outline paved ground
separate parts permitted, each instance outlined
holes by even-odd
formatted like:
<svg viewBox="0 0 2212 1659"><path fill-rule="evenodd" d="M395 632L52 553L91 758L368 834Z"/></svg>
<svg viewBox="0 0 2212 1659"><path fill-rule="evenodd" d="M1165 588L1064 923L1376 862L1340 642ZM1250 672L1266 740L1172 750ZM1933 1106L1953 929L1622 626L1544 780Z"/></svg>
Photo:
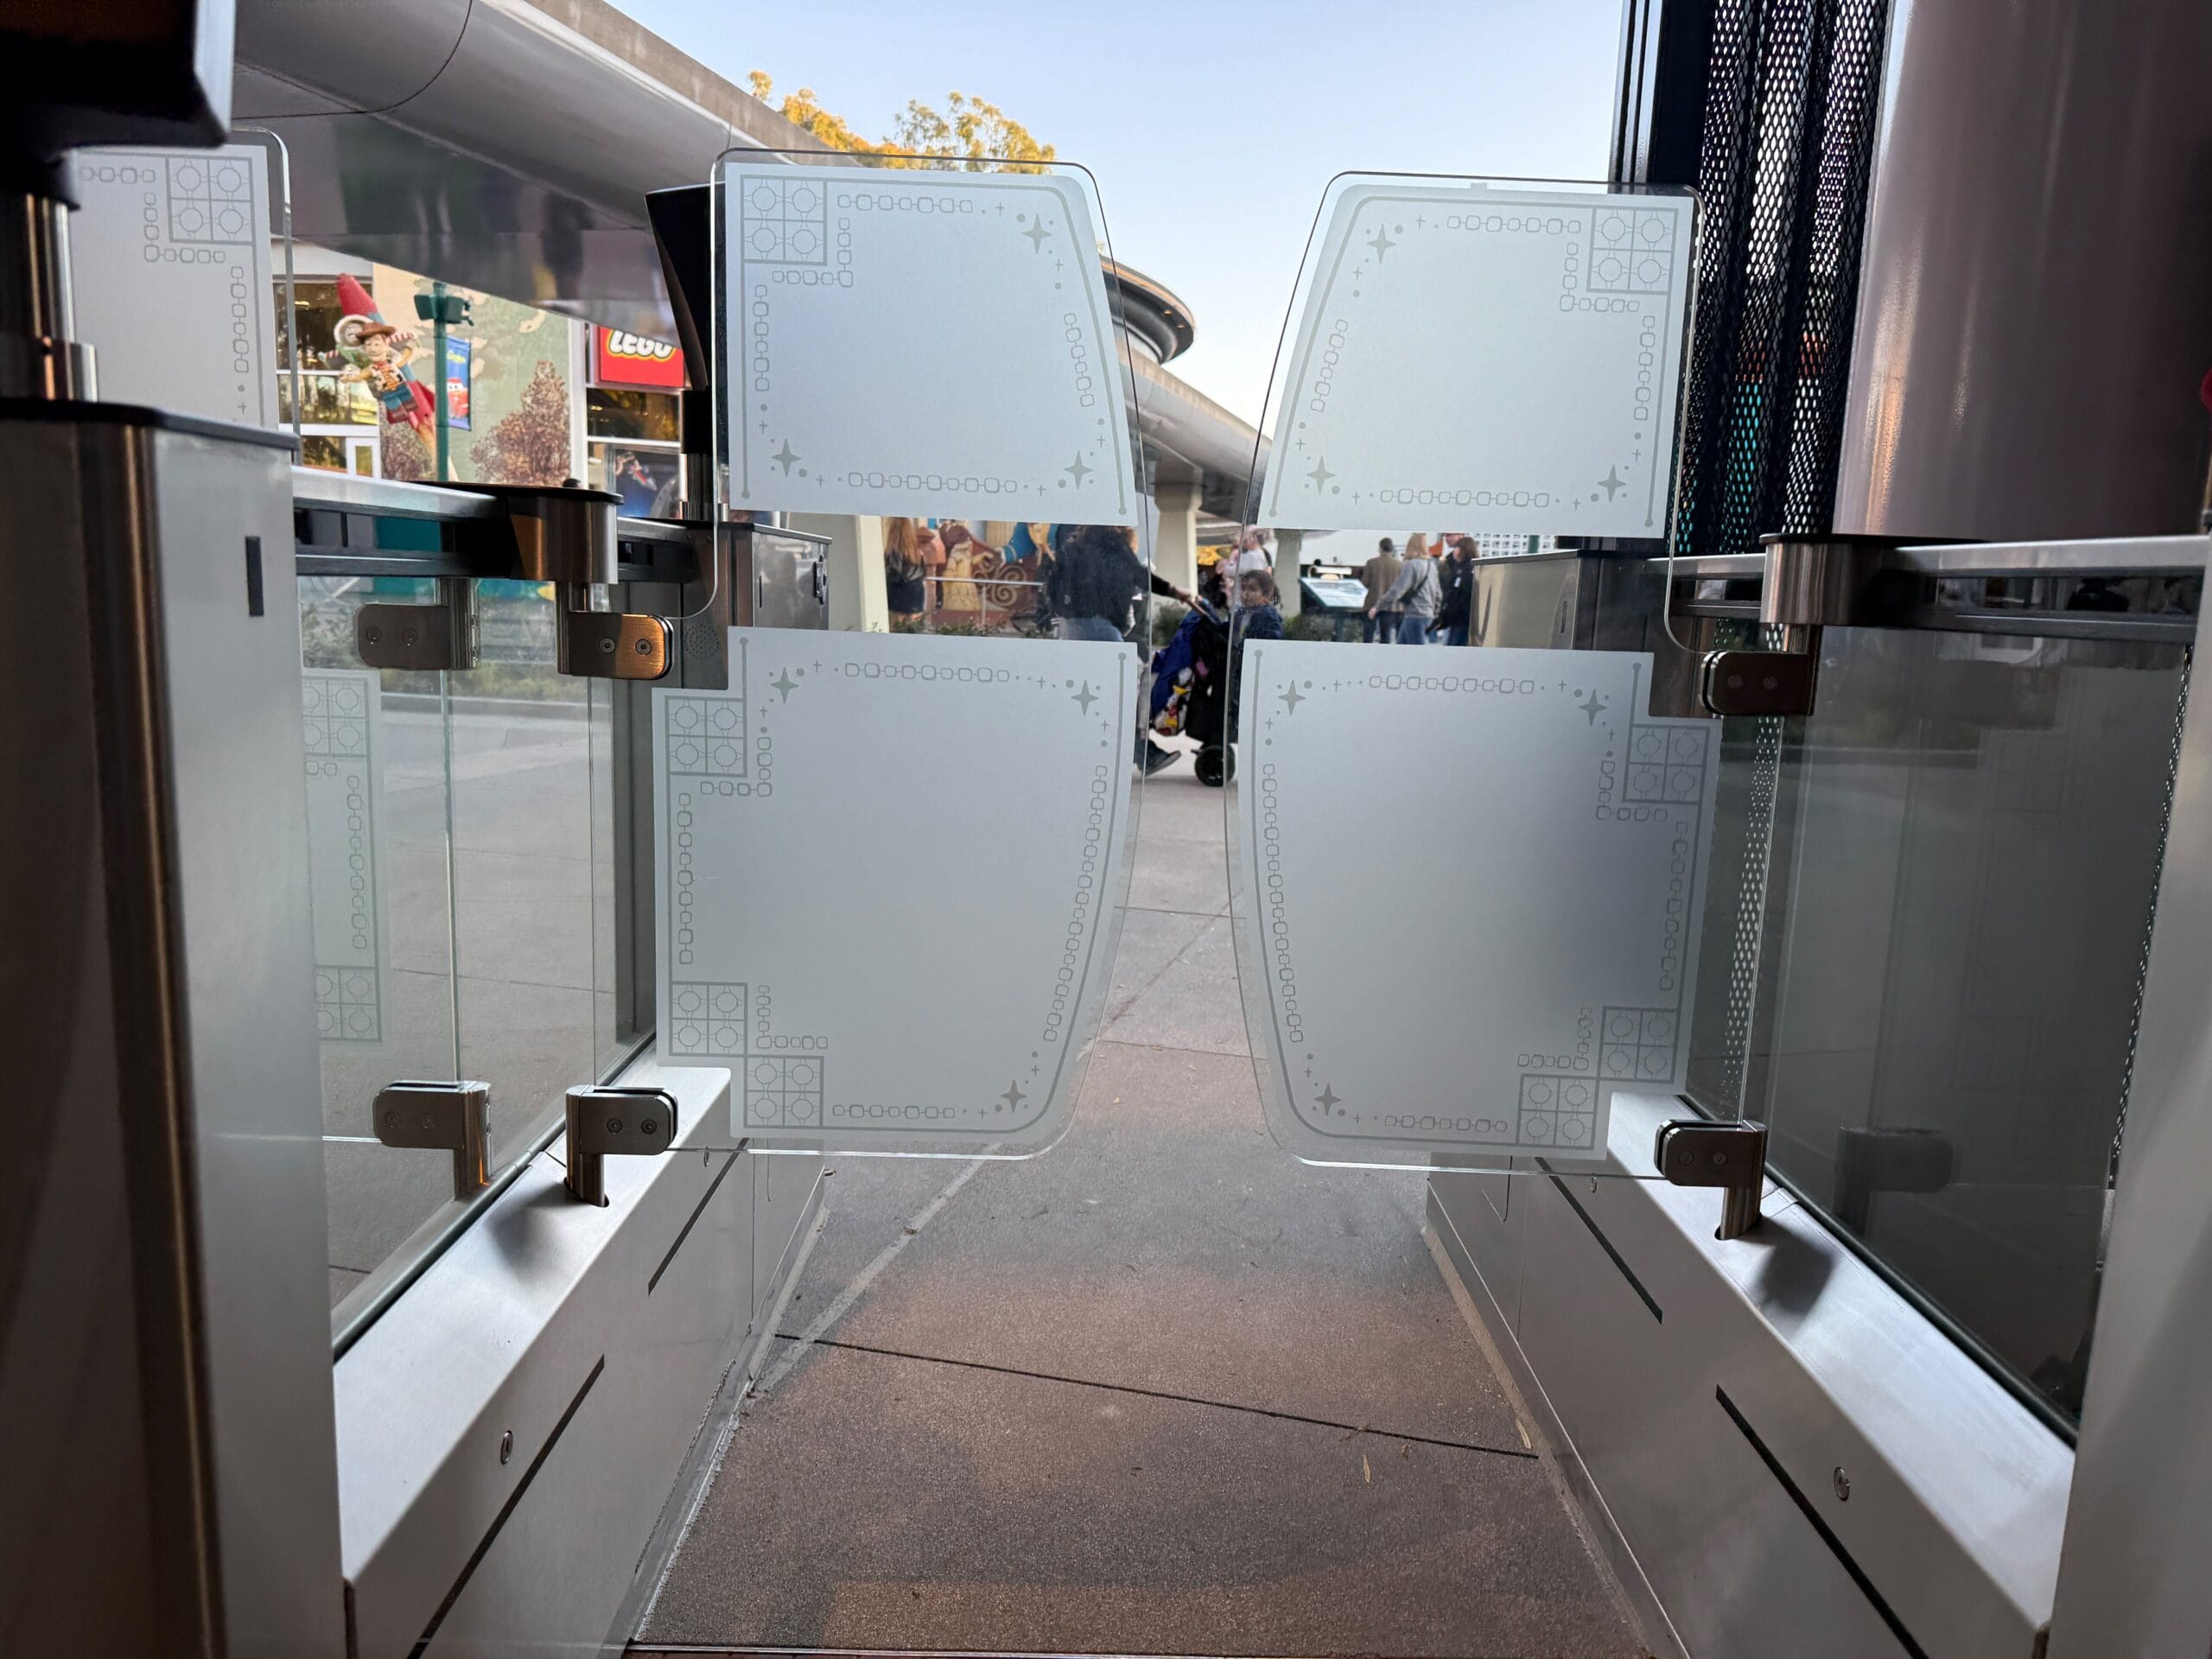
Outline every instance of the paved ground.
<svg viewBox="0 0 2212 1659"><path fill-rule="evenodd" d="M1226 917L1221 795L1197 785L1185 763L1148 785L1133 897L1106 1033L1066 1140L1021 1165L834 1160L828 1217L741 1431L652 1611L646 1643L1143 1654L1634 1657L1642 1651L1423 1245L1421 1177L1306 1168L1275 1147L1264 1125L1244 1037Z"/></svg>

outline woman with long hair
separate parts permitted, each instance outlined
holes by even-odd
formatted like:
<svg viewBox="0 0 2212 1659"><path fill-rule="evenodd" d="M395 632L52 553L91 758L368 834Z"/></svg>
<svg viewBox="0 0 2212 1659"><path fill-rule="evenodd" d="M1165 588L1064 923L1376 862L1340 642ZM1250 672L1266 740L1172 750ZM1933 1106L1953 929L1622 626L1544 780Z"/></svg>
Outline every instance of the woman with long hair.
<svg viewBox="0 0 2212 1659"><path fill-rule="evenodd" d="M1435 559L1429 555L1427 536L1417 532L1410 537L1400 571L1384 594L1376 610L1397 613L1401 620L1396 644L1420 645L1433 643L1431 633L1442 591Z"/></svg>
<svg viewBox="0 0 2212 1659"><path fill-rule="evenodd" d="M928 533L911 518L892 517L884 519L884 550L887 605L893 629L916 626L925 606L925 563L923 536Z"/></svg>

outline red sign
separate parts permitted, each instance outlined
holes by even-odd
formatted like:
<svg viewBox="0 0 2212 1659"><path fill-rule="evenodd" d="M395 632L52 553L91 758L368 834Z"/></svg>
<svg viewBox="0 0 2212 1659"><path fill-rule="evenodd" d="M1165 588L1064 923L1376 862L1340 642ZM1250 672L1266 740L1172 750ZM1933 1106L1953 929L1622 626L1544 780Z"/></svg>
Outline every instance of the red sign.
<svg viewBox="0 0 2212 1659"><path fill-rule="evenodd" d="M602 386L680 391L685 384L683 360L680 350L670 344L601 326L594 329L593 379Z"/></svg>

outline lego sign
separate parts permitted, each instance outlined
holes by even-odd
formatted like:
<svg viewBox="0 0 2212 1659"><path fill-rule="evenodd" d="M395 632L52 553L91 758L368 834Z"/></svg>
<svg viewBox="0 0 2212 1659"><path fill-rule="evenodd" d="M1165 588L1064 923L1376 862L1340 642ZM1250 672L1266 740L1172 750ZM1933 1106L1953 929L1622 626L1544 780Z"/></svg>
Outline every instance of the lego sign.
<svg viewBox="0 0 2212 1659"><path fill-rule="evenodd" d="M674 391L682 389L685 383L682 351L668 343L601 326L595 328L594 340L594 381L601 386Z"/></svg>

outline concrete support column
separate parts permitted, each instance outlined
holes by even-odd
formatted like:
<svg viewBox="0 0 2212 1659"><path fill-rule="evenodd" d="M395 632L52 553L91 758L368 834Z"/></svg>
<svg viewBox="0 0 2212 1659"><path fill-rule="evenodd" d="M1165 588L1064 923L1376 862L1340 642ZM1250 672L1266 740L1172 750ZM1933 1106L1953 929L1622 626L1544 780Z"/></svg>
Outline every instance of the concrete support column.
<svg viewBox="0 0 2212 1659"><path fill-rule="evenodd" d="M836 630L880 632L888 631L882 520L874 517L860 518L793 513L786 520L791 528L828 537L829 626Z"/></svg>
<svg viewBox="0 0 2212 1659"><path fill-rule="evenodd" d="M1283 529L1274 532L1275 555L1274 570L1274 578L1281 597L1281 608L1286 620L1300 613L1304 602L1300 580L1302 563L1302 530Z"/></svg>
<svg viewBox="0 0 2212 1659"><path fill-rule="evenodd" d="M1158 511L1158 528L1154 548L1154 567L1158 574L1179 588L1195 592L1198 579L1197 526L1201 486L1196 482L1160 480L1154 485L1154 500Z"/></svg>

